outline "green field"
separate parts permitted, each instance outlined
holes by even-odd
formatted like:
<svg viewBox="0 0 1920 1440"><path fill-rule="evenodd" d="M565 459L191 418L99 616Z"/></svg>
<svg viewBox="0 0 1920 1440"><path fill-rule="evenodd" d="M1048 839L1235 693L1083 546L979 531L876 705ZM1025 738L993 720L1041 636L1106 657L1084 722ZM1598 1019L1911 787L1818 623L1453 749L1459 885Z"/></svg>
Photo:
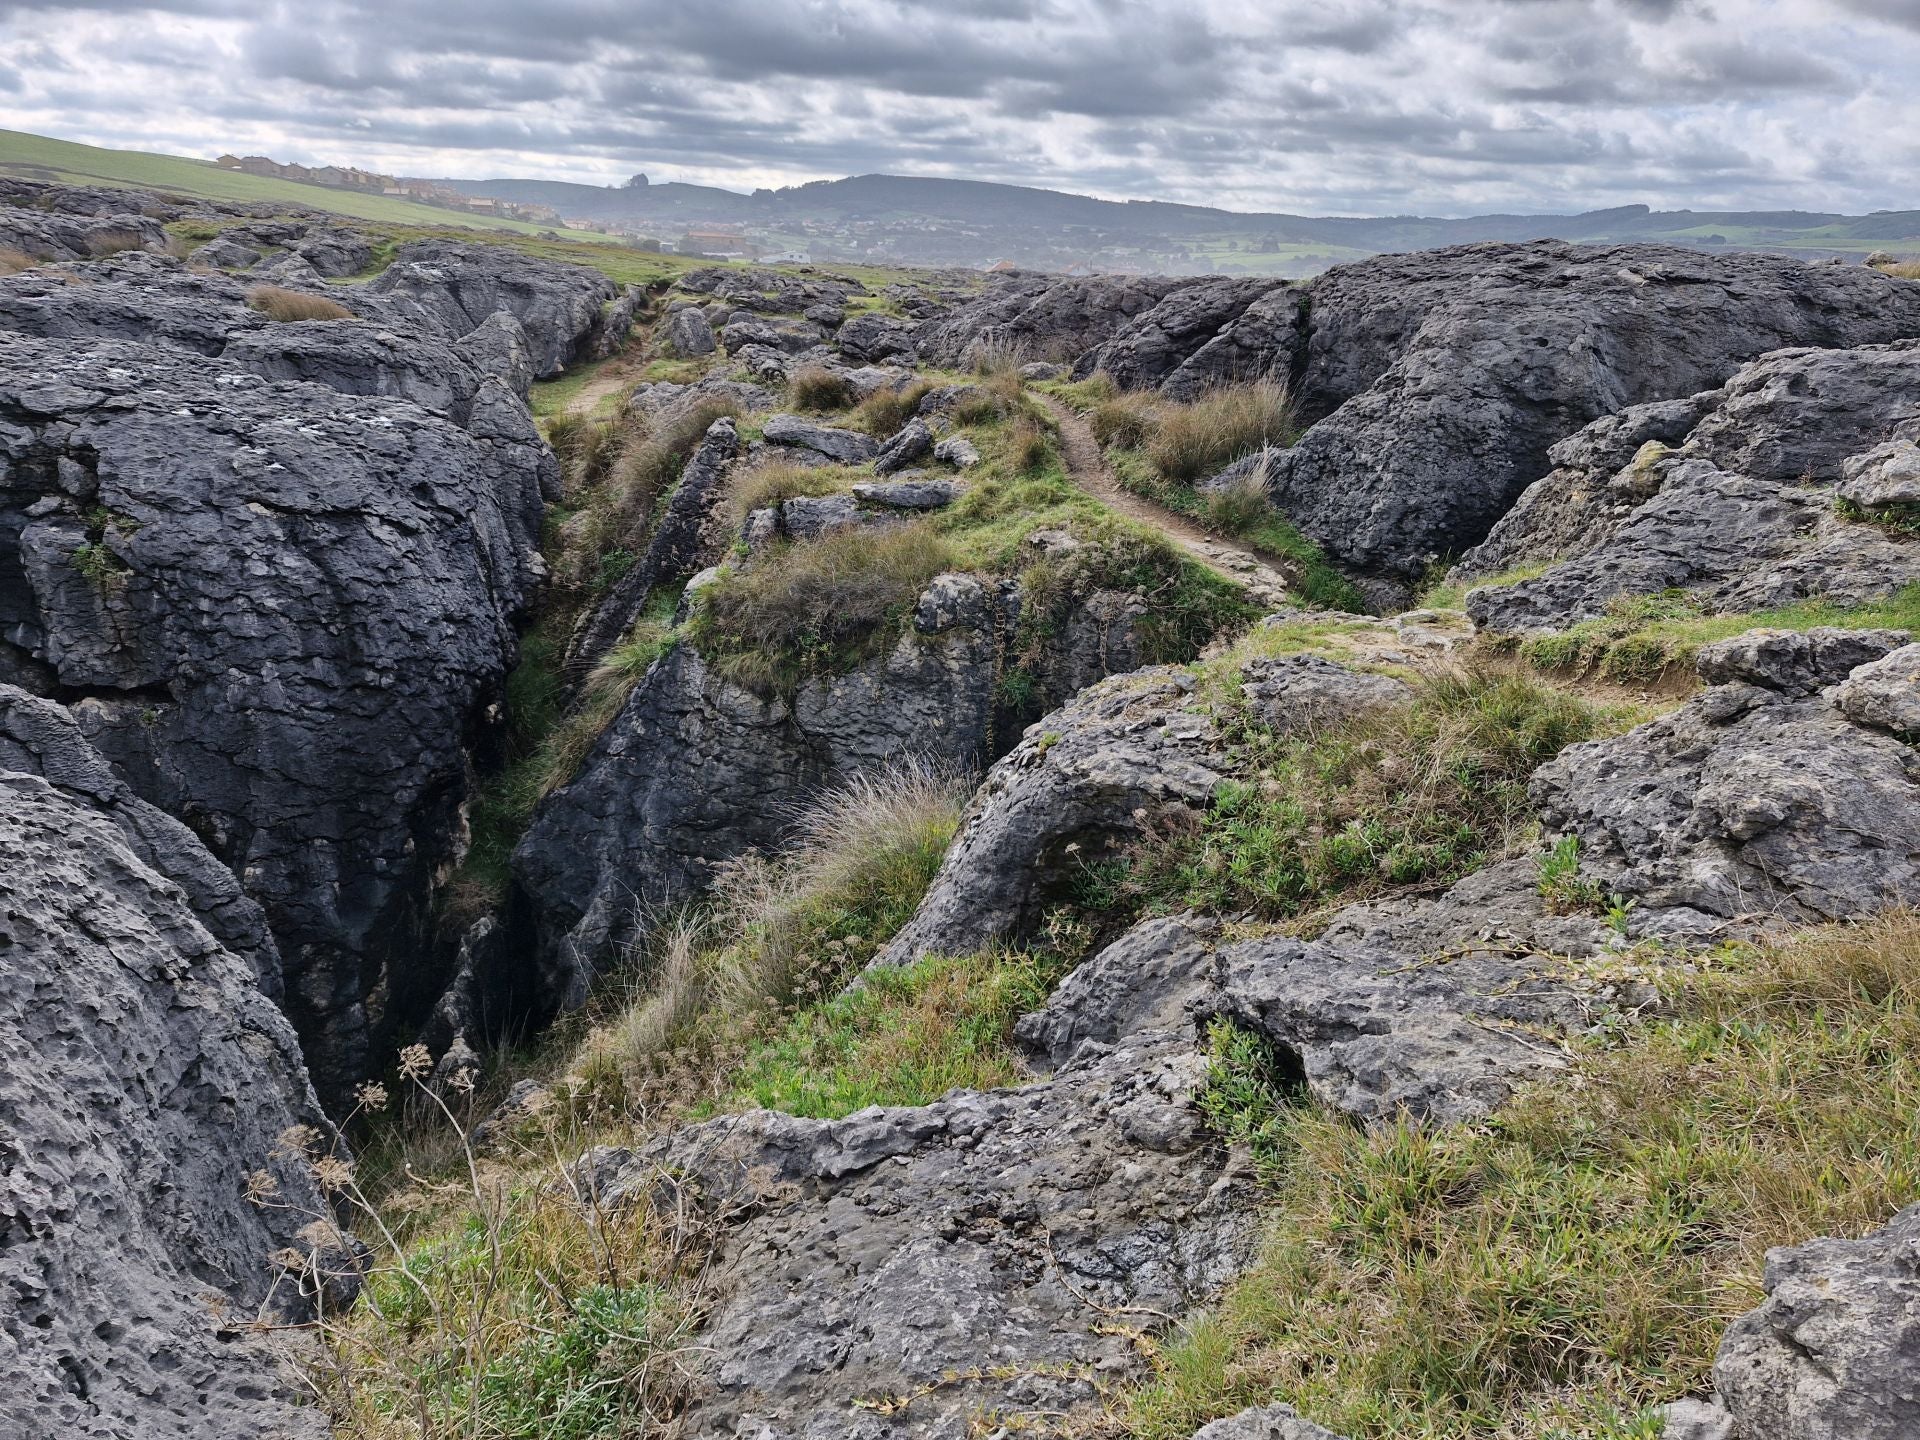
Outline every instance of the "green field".
<svg viewBox="0 0 1920 1440"><path fill-rule="evenodd" d="M203 198L306 207L360 219L400 225L449 226L538 234L555 227L500 218L466 215L409 201L223 170L211 162L154 153L105 149L21 132L0 129L0 173L29 179L157 190ZM611 241L616 237L583 231L569 232L583 239Z"/></svg>

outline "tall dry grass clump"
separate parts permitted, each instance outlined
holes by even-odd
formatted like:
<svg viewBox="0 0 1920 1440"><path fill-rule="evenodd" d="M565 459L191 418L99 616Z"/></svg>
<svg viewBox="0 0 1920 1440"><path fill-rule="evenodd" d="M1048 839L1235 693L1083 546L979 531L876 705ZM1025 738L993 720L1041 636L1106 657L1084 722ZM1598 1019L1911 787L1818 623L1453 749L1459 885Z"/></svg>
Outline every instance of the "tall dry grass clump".
<svg viewBox="0 0 1920 1440"><path fill-rule="evenodd" d="M917 414L920 403L934 387L932 381L917 379L903 387L879 389L861 401L855 411L853 422L856 428L878 439L891 438Z"/></svg>
<svg viewBox="0 0 1920 1440"><path fill-rule="evenodd" d="M1296 431L1292 402L1285 383L1272 378L1215 387L1188 404L1163 405L1145 446L1149 459L1166 478L1190 484L1259 449L1289 445Z"/></svg>
<svg viewBox="0 0 1920 1440"><path fill-rule="evenodd" d="M110 229L91 232L86 239L87 253L94 258L103 258L143 248L143 238L135 231Z"/></svg>
<svg viewBox="0 0 1920 1440"><path fill-rule="evenodd" d="M19 273L34 267L37 262L23 250L11 247L0 247L0 276Z"/></svg>
<svg viewBox="0 0 1920 1440"><path fill-rule="evenodd" d="M845 376L819 365L806 365L795 371L788 383L788 401L794 409L805 412L820 412L840 410L853 405L857 397L851 384Z"/></svg>
<svg viewBox="0 0 1920 1440"><path fill-rule="evenodd" d="M965 367L978 376L987 378L1011 374L1018 379L1020 369L1033 359L1028 342L994 330L973 341L968 347L963 358Z"/></svg>
<svg viewBox="0 0 1920 1440"><path fill-rule="evenodd" d="M272 285L257 285L247 292L246 301L249 307L277 322L334 321L354 318L353 312L326 297Z"/></svg>

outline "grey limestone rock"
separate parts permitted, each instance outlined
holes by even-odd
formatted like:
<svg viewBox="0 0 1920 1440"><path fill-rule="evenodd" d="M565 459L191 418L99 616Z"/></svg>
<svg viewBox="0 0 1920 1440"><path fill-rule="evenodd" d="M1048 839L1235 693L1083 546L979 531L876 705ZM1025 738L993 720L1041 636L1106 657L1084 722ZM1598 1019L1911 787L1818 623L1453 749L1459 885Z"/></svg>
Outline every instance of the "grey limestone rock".
<svg viewBox="0 0 1920 1440"><path fill-rule="evenodd" d="M933 452L936 459L962 470L970 469L980 464L982 458L976 446L963 435L948 435L936 443Z"/></svg>
<svg viewBox="0 0 1920 1440"><path fill-rule="evenodd" d="M1302 1418L1289 1406L1277 1404L1245 1410L1235 1415L1211 1422L1195 1433L1191 1440L1341 1440L1331 1432Z"/></svg>
<svg viewBox="0 0 1920 1440"><path fill-rule="evenodd" d="M1881 659L1860 665L1832 691L1835 704L1856 724L1878 728L1910 740L1920 737L1920 645L1908 644Z"/></svg>
<svg viewBox="0 0 1920 1440"><path fill-rule="evenodd" d="M49 778L10 770L22 742L0 737L0 1042L6 1048L0 1206L8 1218L0 1265L0 1429L10 1435L157 1440L321 1440L327 1427L246 1320L300 1315L300 1274L281 1270L277 1252L321 1242L300 1232L326 1209L305 1166L277 1157L283 1131L318 1117L290 1026L256 986L251 963L221 945L201 921L245 902L208 903L211 861L181 828L164 824L116 785L102 757L85 753L63 716L3 690L7 737L22 735ZM271 1173L278 1188L274 1207L249 1201L246 1176Z"/></svg>
<svg viewBox="0 0 1920 1440"><path fill-rule="evenodd" d="M1836 488L1838 497L1864 509L1888 506L1920 506L1920 444L1904 436L1848 459L1843 466L1843 478Z"/></svg>
<svg viewBox="0 0 1920 1440"><path fill-rule="evenodd" d="M1061 280L1021 273L995 280L981 295L918 327L914 333L915 348L922 363L950 367L969 364L981 345L1007 346L1033 360L1070 361L1109 339L1136 317L1143 315L1186 282L1164 277L1098 276Z"/></svg>
<svg viewBox="0 0 1920 1440"><path fill-rule="evenodd" d="M763 435L771 443L812 450L839 464L858 465L874 459L880 445L870 437L859 432L822 425L795 415L781 413L769 416L763 427Z"/></svg>
<svg viewBox="0 0 1920 1440"><path fill-rule="evenodd" d="M667 326L667 338L674 354L686 358L697 358L714 353L718 346L712 327L706 317L700 310L689 307L675 311L670 317Z"/></svg>
<svg viewBox="0 0 1920 1440"><path fill-rule="evenodd" d="M731 318L721 331L720 339L729 354L738 357L747 348L754 346L792 355L824 342L825 332L810 320L770 319L748 314L740 314Z"/></svg>
<svg viewBox="0 0 1920 1440"><path fill-rule="evenodd" d="M1625 407L1692 394L1721 383L1743 362L1786 345L1856 347L1920 333L1920 291L1859 267L1818 266L1757 254L1723 255L1650 246L1581 246L1545 240L1521 245L1486 244L1369 259L1329 270L1314 281L1306 360L1295 390L1314 426L1270 468L1274 500L1339 561L1363 570L1410 577L1434 555L1477 544L1528 484L1546 472L1549 447L1581 426Z"/></svg>
<svg viewBox="0 0 1920 1440"><path fill-rule="evenodd" d="M911 360L914 350L912 324L881 314L870 312L851 318L839 327L834 338L836 346L846 358L858 364L868 365L899 358Z"/></svg>
<svg viewBox="0 0 1920 1440"><path fill-rule="evenodd" d="M1860 1239L1820 1239L1768 1252L1762 1305L1735 1321L1723 1337L1714 1368L1715 1395L1708 1401L1684 1401L1668 1409L1666 1434L1690 1440L1901 1440L1920 1432L1920 1238L1920 1206L1908 1206L1881 1229Z"/></svg>
<svg viewBox="0 0 1920 1440"><path fill-rule="evenodd" d="M923 511L940 509L952 504L961 490L952 480L938 479L900 478L891 480L870 482L856 482L852 488L854 498L863 503L902 510Z"/></svg>
<svg viewBox="0 0 1920 1440"><path fill-rule="evenodd" d="M1081 355L1073 368L1078 379L1103 370L1125 389L1164 388L1176 398L1189 399L1212 384L1255 378L1276 371L1283 377L1292 369L1292 347L1302 338L1300 324L1303 294L1283 281L1263 278L1220 277L1191 281L1171 290L1156 305L1126 323L1110 339Z"/></svg>
<svg viewBox="0 0 1920 1440"><path fill-rule="evenodd" d="M187 822L267 910L287 974L286 1000L325 1087L336 1087L357 1073L374 1020L364 1002L378 990L401 1015L431 979L417 971L437 871L456 855L469 729L495 694L516 649L512 622L534 580L544 448L526 431L480 436L405 401L351 396L308 383L267 381L235 365L164 347L0 336L0 677L69 700L81 727L144 799Z"/></svg>
<svg viewBox="0 0 1920 1440"><path fill-rule="evenodd" d="M934 441L926 422L916 417L883 444L875 455L873 461L875 473L882 475L894 474L932 454Z"/></svg>

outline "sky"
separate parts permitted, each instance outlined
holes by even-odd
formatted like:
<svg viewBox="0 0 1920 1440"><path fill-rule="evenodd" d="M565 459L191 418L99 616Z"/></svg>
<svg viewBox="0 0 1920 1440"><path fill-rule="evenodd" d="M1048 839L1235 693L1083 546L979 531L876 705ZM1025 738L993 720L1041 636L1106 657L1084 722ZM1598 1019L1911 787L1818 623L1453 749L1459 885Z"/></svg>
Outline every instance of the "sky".
<svg viewBox="0 0 1920 1440"><path fill-rule="evenodd" d="M202 0L0 3L0 126L100 144L210 157L224 150L434 177L530 176L608 185L632 173L744 189L866 173L935 175L1043 186L1089 194L1321 215L1573 210L1639 202L1662 208L1920 209L1920 0L831 0Z"/></svg>

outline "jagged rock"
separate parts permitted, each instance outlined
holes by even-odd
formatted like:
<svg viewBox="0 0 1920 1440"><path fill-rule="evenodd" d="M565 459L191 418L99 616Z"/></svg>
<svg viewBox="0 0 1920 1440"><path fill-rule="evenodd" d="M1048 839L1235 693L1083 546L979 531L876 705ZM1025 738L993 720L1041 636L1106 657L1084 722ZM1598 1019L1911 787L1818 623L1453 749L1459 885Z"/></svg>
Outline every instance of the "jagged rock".
<svg viewBox="0 0 1920 1440"><path fill-rule="evenodd" d="M898 391L910 384L914 377L911 370L899 365L868 365L839 371L858 399L864 399L882 391Z"/></svg>
<svg viewBox="0 0 1920 1440"><path fill-rule="evenodd" d="M739 440L733 419L723 417L712 422L696 452L690 457L651 532L646 551L583 620L568 649L568 665L578 673L594 663L631 628L655 587L689 577L700 567L703 529L739 450Z"/></svg>
<svg viewBox="0 0 1920 1440"><path fill-rule="evenodd" d="M1277 731L1346 722L1372 709L1410 701L1413 691L1403 682L1385 675L1358 672L1328 660L1310 656L1289 656L1252 662L1243 672L1243 693L1249 709L1269 728Z"/></svg>
<svg viewBox="0 0 1920 1440"><path fill-rule="evenodd" d="M1835 492L1841 499L1865 509L1887 506L1920 506L1920 447L1910 438L1900 438L1860 455L1850 457L1843 466L1843 477Z"/></svg>
<svg viewBox="0 0 1920 1440"><path fill-rule="evenodd" d="M1337 1435L1301 1418L1290 1406L1277 1404L1247 1409L1236 1415L1211 1422L1195 1433L1191 1440L1341 1440Z"/></svg>
<svg viewBox="0 0 1920 1440"><path fill-rule="evenodd" d="M1018 934L1034 923L1065 876L1100 847L1137 830L1141 819L1156 812L1204 806L1224 775L1223 743L1208 718L1191 701L1195 683L1184 670L1157 668L1114 677L1092 686L1027 731L1012 751L995 765L974 797L926 899L874 963L901 966L933 953L963 954Z"/></svg>
<svg viewBox="0 0 1920 1440"><path fill-rule="evenodd" d="M1857 726L1824 695L1790 698L1804 684L1824 677L1802 663L1781 667L1761 663L1738 671L1745 679L1707 691L1681 708L1619 737L1573 746L1536 772L1530 791L1546 826L1580 836L1583 863L1608 890L1636 898L1643 910L1687 910L1724 919L1776 915L1797 923L1847 918L1920 899L1920 752L1877 730ZM1778 675L1789 688L1784 693L1749 682ZM1883 653L1894 643L1886 631L1866 642Z"/></svg>
<svg viewBox="0 0 1920 1440"><path fill-rule="evenodd" d="M349 277L371 269L374 263L374 251L364 235L351 229L328 226L314 228L293 243L291 250L321 276L329 279Z"/></svg>
<svg viewBox="0 0 1920 1440"><path fill-rule="evenodd" d="M591 360L605 360L622 352L629 339L634 325L647 304L648 296L644 287L637 285L625 285L612 302L603 306L586 357Z"/></svg>
<svg viewBox="0 0 1920 1440"><path fill-rule="evenodd" d="M1188 1015L1195 1003L1211 995L1213 954L1219 923L1202 917L1186 916L1144 922L1076 968L1055 989L1044 1008L1022 1017L1015 1027L1015 1041L1041 1064L1056 1070L1084 1054L1105 1051L1133 1032L1148 1029L1178 1031L1189 1024Z"/></svg>
<svg viewBox="0 0 1920 1440"><path fill-rule="evenodd" d="M822 425L795 415L782 413L769 416L761 431L768 442L812 450L839 464L858 465L873 459L879 451L879 444L870 437L859 432Z"/></svg>
<svg viewBox="0 0 1920 1440"><path fill-rule="evenodd" d="M697 309L689 307L678 310L670 316L667 327L667 340L674 354L686 358L697 358L714 353L718 346L713 330L705 315Z"/></svg>
<svg viewBox="0 0 1920 1440"><path fill-rule="evenodd" d="M262 252L247 245L228 233L221 233L189 254L190 263L228 270L245 270L258 263L263 257Z"/></svg>
<svg viewBox="0 0 1920 1440"><path fill-rule="evenodd" d="M835 343L843 355L859 364L872 364L900 357L911 359L914 353L913 325L882 314L869 312L845 321L834 335Z"/></svg>
<svg viewBox="0 0 1920 1440"><path fill-rule="evenodd" d="M1881 1229L1859 1240L1821 1239L1768 1251L1765 1270L1766 1301L1734 1322L1722 1340L1714 1368L1715 1396L1710 1402L1685 1401L1669 1408L1665 1433L1676 1440L1906 1440L1920 1429L1920 1206L1908 1206Z"/></svg>
<svg viewBox="0 0 1920 1440"><path fill-rule="evenodd" d="M1210 1139L1190 1101L1207 1073L1186 1021L1155 1029L1161 1010L1116 1016L1115 1032L1044 1081L985 1093L958 1091L924 1108L867 1110L837 1121L802 1120L759 1110L687 1129L639 1153L599 1152L580 1167L578 1185L602 1213L654 1188L665 1173L688 1176L703 1208L751 1213L727 1238L722 1262L732 1280L702 1338L704 1359L682 1424L690 1437L756 1434L771 1440L954 1435L975 1412L1041 1409L1089 1420L1098 1412L1096 1378L1137 1371L1141 1358L1112 1316L1178 1312L1208 1297L1247 1262L1260 1230L1246 1179ZM912 1403L891 1412L856 1401L912 1393Z"/></svg>
<svg viewBox="0 0 1920 1440"><path fill-rule="evenodd" d="M735 315L721 331L721 341L730 355L739 356L746 347L761 347L778 352L797 353L824 342L825 336L820 327L808 321L784 319L764 319L749 315Z"/></svg>
<svg viewBox="0 0 1920 1440"><path fill-rule="evenodd" d="M1059 380L1065 378L1071 373L1068 367L1056 363L1044 361L1034 361L1020 366L1018 372L1022 380L1031 382Z"/></svg>
<svg viewBox="0 0 1920 1440"><path fill-rule="evenodd" d="M904 469L931 454L933 449L933 435L923 420L915 418L882 445L873 458L873 466L876 474L888 475Z"/></svg>
<svg viewBox="0 0 1920 1440"><path fill-rule="evenodd" d="M1536 579L1475 590L1467 606L1482 625L1505 631L1551 628L1599 615L1611 599L1680 586L1714 609L1745 610L1819 594L1844 602L1876 599L1920 577L1920 545L1875 526L1852 523L1837 513L1830 485L1846 485L1846 475L1875 476L1884 460L1899 466L1897 434L1920 407L1920 346L1912 343L1832 351L1786 350L1741 368L1723 388L1664 406L1649 406L1598 422L1553 449L1554 471L1531 487L1484 544L1464 557L1455 577L1471 581L1509 568L1558 561Z"/></svg>
<svg viewBox="0 0 1920 1440"><path fill-rule="evenodd" d="M148 868L179 886L195 917L228 952L249 962L260 993L276 1001L282 996L281 960L260 906L246 896L232 872L215 860L196 836L178 820L139 798L84 736L68 709L9 685L0 685L0 771L41 777L63 793L112 821L121 830L126 845Z"/></svg>
<svg viewBox="0 0 1920 1440"><path fill-rule="evenodd" d="M730 353L739 371L743 371L762 385L785 386L800 366L798 354L778 349L768 345L754 343L744 345Z"/></svg>
<svg viewBox="0 0 1920 1440"><path fill-rule="evenodd" d="M466 431L408 402L348 396L313 384L265 381L237 366L164 347L0 336L0 678L70 699L82 728L144 799L188 822L268 912L287 973L287 1002L324 1086L335 1089L361 1070L371 1021L364 1002L378 988L395 1016L431 999L419 961L436 872L455 856L469 725L496 693L515 649L512 620L534 580L544 446Z"/></svg>
<svg viewBox="0 0 1920 1440"><path fill-rule="evenodd" d="M628 401L628 409L661 425L672 425L703 402L716 401L733 406L742 414L769 411L779 403L773 393L756 385L717 376L706 376L689 386L668 382L650 382L636 387Z"/></svg>
<svg viewBox="0 0 1920 1440"><path fill-rule="evenodd" d="M1910 740L1920 735L1920 645L1908 644L1877 661L1862 664L1834 689L1834 702L1854 723L1882 729Z"/></svg>
<svg viewBox="0 0 1920 1440"><path fill-rule="evenodd" d="M1796 698L1844 681L1856 668L1883 658L1910 641L1909 632L1894 630L1849 630L1823 627L1801 632L1760 628L1701 647L1694 661L1700 677L1711 685L1752 684Z"/></svg>
<svg viewBox="0 0 1920 1440"><path fill-rule="evenodd" d="M1786 345L1863 346L1920 332L1920 291L1859 267L1817 266L1759 254L1712 254L1650 246L1591 247L1544 241L1520 245L1487 244L1375 258L1331 269L1314 281L1307 358L1296 390L1313 425L1297 445L1277 456L1269 474L1275 501L1338 560L1365 570L1410 577L1433 555L1476 545L1530 482L1546 472L1549 446L1579 426L1624 407L1691 394L1720 383L1743 362Z"/></svg>
<svg viewBox="0 0 1920 1440"><path fill-rule="evenodd" d="M1100 345L1080 356L1072 370L1077 379L1103 370L1125 389L1158 388L1178 375L1171 388L1182 399L1221 381L1253 378L1277 368L1283 376L1289 368L1303 295L1283 281L1256 277L1203 279L1179 286ZM1232 335L1252 306L1278 292L1279 300L1261 311L1268 323L1250 322L1236 339Z"/></svg>
<svg viewBox="0 0 1920 1440"><path fill-rule="evenodd" d="M725 266L704 268L684 274L677 283L683 292L709 295L728 309L743 309L776 315L791 315L820 305L843 309L849 298L868 293L863 285L844 277L815 275L803 277L769 269Z"/></svg>
<svg viewBox="0 0 1920 1440"><path fill-rule="evenodd" d="M951 480L904 478L881 482L856 482L852 488L854 498L863 503L897 509L920 511L939 509L952 504L961 491Z"/></svg>
<svg viewBox="0 0 1920 1440"><path fill-rule="evenodd" d="M536 376L550 377L594 351L608 320L603 308L620 297L618 288L606 276L587 268L539 259L502 246L423 240L402 245L388 268L372 280L339 298L353 307L353 291L384 301L384 314L410 319L451 339L468 334L496 311L506 311L519 320L527 335Z"/></svg>
<svg viewBox="0 0 1920 1440"><path fill-rule="evenodd" d="M245 305L248 286L229 276L197 273L167 257L127 253L88 267L91 284L77 283L66 272L32 271L0 279L0 328L48 338L123 340L174 345L203 355L218 356L235 336L271 323Z"/></svg>
<svg viewBox="0 0 1920 1440"><path fill-rule="evenodd" d="M123 211L102 215L80 215L28 209L0 202L0 247L19 251L38 261L82 260L123 250L165 251L169 240L161 223L152 217Z"/></svg>
<svg viewBox="0 0 1920 1440"><path fill-rule="evenodd" d="M917 353L923 364L951 367L968 364L981 344L1005 345L1036 360L1071 360L1110 338L1132 319L1148 311L1185 282L1165 277L1099 276L1061 280L1035 275L1013 275L997 282L983 294L916 328L913 338Z"/></svg>
<svg viewBox="0 0 1920 1440"><path fill-rule="evenodd" d="M982 458L976 446L963 435L949 435L935 444L933 451L934 458L963 470L974 468L981 463Z"/></svg>
<svg viewBox="0 0 1920 1440"><path fill-rule="evenodd" d="M0 769L0 947L7 957L0 992L0 1040L9 1058L0 1087L7 1124L0 1207L9 1218L0 1267L0 1429L17 1436L139 1436L146 1440L320 1440L328 1428L245 1321L264 1308L268 1318L301 1318L300 1277L275 1263L283 1247L309 1248L300 1231L326 1209L307 1167L279 1155L282 1132L318 1117L290 1026L256 987L250 962L222 947L201 923L245 906L208 879L217 867L188 834L131 799L57 709L1 690L8 736L21 735L48 778ZM278 1185L273 1207L248 1200L245 1176L268 1172ZM0 767L24 753L16 740L0 737Z"/></svg>

